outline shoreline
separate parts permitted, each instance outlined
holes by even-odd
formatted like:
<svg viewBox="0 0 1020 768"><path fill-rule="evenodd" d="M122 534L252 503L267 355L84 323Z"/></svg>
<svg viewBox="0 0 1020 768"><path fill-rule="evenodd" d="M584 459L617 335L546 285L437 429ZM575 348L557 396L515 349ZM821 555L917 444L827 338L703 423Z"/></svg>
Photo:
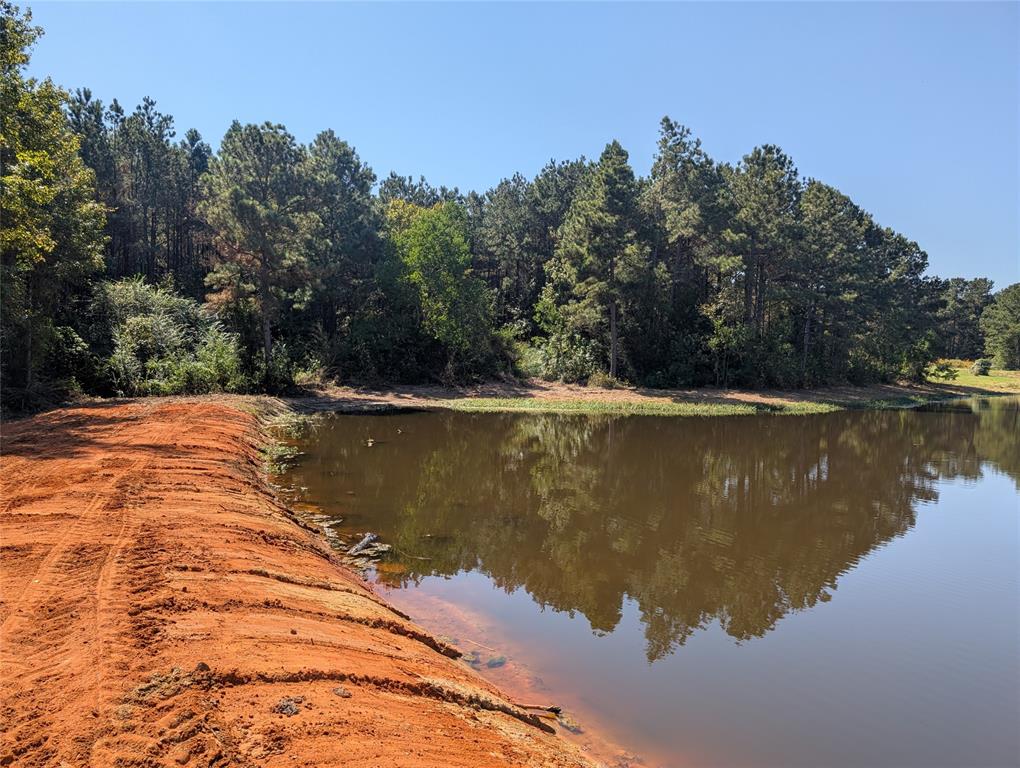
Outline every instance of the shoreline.
<svg viewBox="0 0 1020 768"><path fill-rule="evenodd" d="M269 486L260 449L269 440L255 412L212 400L104 402L53 411L4 425L2 492L2 705L8 723L0 743L0 763L29 766L134 763L197 765L288 765L555 766L583 768L597 764L535 713L521 709L495 686L454 660L460 653L415 624L381 598L331 550L319 534L281 504Z"/></svg>
<svg viewBox="0 0 1020 768"><path fill-rule="evenodd" d="M367 760L374 765L448 765L592 766L606 753L593 741L580 744L514 703L504 690L455 660L461 653L407 618L342 561L318 528L279 500L266 471L273 452L272 424L289 414L459 407L458 399L478 398L486 410L492 397L512 395L536 412L564 403L563 386L512 393L492 385L471 391L413 387L379 391L336 390L314 397L217 396L94 401L5 423L2 437L0 603L0 702L9 725L0 739L0 765L108 764L142 755L155 764L220 765L254 760L263 765L331 765ZM665 397L660 393L570 388L579 412L629 413L635 398ZM961 397L1015 393L943 386L883 389L885 407L900 407ZM875 407L874 388L853 390L837 400L833 390L809 393L829 409ZM747 393L698 391L701 402L740 401Z"/></svg>
<svg viewBox="0 0 1020 768"><path fill-rule="evenodd" d="M1011 372L1009 376L997 376L984 385L940 383L826 387L800 390L687 389L673 390L626 387L607 389L532 380L522 383L495 382L468 387L415 385L368 388L331 386L306 395L276 398L284 409L307 413L323 412L358 413L405 409L445 410L485 413L507 412L648 415L699 417L765 414L804 415L842 411L910 408L974 396L985 397L1020 394L1020 373Z"/></svg>
<svg viewBox="0 0 1020 768"><path fill-rule="evenodd" d="M1020 395L1020 371L999 371L997 376L981 377L965 374L963 383L939 382L833 386L791 390L698 388L664 389L625 386L609 389L531 379L522 382L500 381L461 386L429 385L340 386L336 385L310 387L294 393L276 395L216 393L201 395L175 395L136 397L106 397L84 396L39 412L3 414L5 424L15 423L57 410L90 406L147 403L219 403L255 415L269 428L289 414L344 413L378 413L405 410L447 410L482 413L558 413L700 417L747 415L808 415L853 410L879 410L912 408L971 397L990 397Z"/></svg>

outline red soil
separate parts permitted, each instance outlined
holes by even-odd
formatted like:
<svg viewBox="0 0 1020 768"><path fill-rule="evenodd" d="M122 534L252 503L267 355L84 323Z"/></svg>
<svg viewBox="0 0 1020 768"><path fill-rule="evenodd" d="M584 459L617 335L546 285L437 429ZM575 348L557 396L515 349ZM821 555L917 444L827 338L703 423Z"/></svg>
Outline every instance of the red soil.
<svg viewBox="0 0 1020 768"><path fill-rule="evenodd" d="M545 721L516 707L502 692L452 657L457 655L380 599L277 502L262 479L256 417L219 402L151 401L101 404L61 410L4 425L0 494L0 765L39 766L247 766L585 766L593 764L575 746L559 738Z"/></svg>

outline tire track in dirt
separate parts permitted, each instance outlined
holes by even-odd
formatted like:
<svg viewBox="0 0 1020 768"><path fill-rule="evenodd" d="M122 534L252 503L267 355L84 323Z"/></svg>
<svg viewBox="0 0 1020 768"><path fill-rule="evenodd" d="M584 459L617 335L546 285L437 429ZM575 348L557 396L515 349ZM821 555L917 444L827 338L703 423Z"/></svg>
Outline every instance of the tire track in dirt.
<svg viewBox="0 0 1020 768"><path fill-rule="evenodd" d="M360 578L342 566L324 543L294 522L262 482L258 426L253 416L214 402L149 402L73 408L6 425L2 447L0 533L4 620L0 626L0 765L48 766L307 765L422 766L585 766L593 763L452 656L456 654L376 596Z"/></svg>
<svg viewBox="0 0 1020 768"><path fill-rule="evenodd" d="M52 678L60 667L73 677L96 714L102 710L103 684L110 658L109 617L103 615L114 559L127 541L131 520L125 508L126 493L123 484L144 472L152 457L144 453L112 474L96 490L71 525L65 527L9 608L9 613L0 629L3 648L0 654L4 681L20 679L31 684ZM65 460L42 464L42 472L30 473L32 487L61 486L70 476ZM56 726L34 709L29 721L32 732L48 730ZM112 430L109 441L115 444L123 440L127 425ZM90 635L85 650L79 651L72 634ZM28 632L33 648L26 650L20 639ZM85 678L93 678L90 684L83 682Z"/></svg>
<svg viewBox="0 0 1020 768"><path fill-rule="evenodd" d="M82 527L93 522L92 519L96 512L109 505L111 493L122 479L132 471L138 469L145 463L145 459L134 462L123 471L113 476L112 480L94 492L91 501L85 508L82 514L76 517L73 524L64 531L56 543L51 546L47 554L21 592L11 605L14 613L0 625L0 634L9 631L9 625L17 620L17 614L22 612L32 597L32 593L47 589L43 582L44 578L51 576L57 561L66 555L69 544L82 538ZM64 462L57 462L55 466L40 473L28 473L27 477L23 475L18 478L20 483L30 483L34 487L54 485L54 480L65 476ZM3 513L7 513L12 505L10 501L4 505ZM38 589L32 586L40 583ZM5 485L5 497L8 490Z"/></svg>

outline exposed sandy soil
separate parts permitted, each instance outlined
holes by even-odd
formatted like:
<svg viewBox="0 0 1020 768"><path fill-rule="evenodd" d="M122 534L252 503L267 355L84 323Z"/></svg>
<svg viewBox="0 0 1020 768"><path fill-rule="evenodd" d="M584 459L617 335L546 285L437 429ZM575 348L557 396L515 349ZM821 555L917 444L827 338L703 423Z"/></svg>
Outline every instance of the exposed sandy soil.
<svg viewBox="0 0 1020 768"><path fill-rule="evenodd" d="M295 404L313 409L369 409L380 406L441 407L448 401L470 398L508 398L533 399L551 403L555 402L630 403L636 404L681 403L731 405L746 404L772 406L787 406L799 403L824 403L850 407L882 400L895 401L907 398L934 398L980 394L1002 394L998 390L951 384L878 384L867 386L843 386L783 391L706 388L690 389L656 389L640 387L624 387L608 389L532 379L522 383L495 382L465 387L428 386L424 385L391 386L380 389L336 386L324 388L315 397L297 398Z"/></svg>
<svg viewBox="0 0 1020 768"><path fill-rule="evenodd" d="M101 403L56 411L4 425L0 486L0 717L3 721L0 766L114 766L237 765L280 766L584 766L592 763L541 719L516 707L503 693L452 657L455 653L387 605L278 503L262 480L256 417L218 401Z"/></svg>

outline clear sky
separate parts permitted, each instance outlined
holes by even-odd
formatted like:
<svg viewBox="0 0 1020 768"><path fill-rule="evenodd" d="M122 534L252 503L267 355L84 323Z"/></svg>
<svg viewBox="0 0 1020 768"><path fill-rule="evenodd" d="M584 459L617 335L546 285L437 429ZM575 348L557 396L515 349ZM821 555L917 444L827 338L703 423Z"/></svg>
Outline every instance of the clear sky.
<svg viewBox="0 0 1020 768"><path fill-rule="evenodd" d="M649 172L660 118L666 114L690 126L713 157L733 163L758 143L778 143L793 157L803 175L835 184L878 219L919 242L930 255L932 272L945 276L991 276L1000 288L1020 278L1020 3L618 4L206 4L35 3L35 20L46 29L30 69L69 88L88 86L98 98L132 107L147 94L176 119L179 134L194 126L215 146L232 120L282 122L303 142L328 127L353 144L381 178L390 172L425 176L432 184L483 190L516 171L532 176L549 158L597 157L606 142L616 137L629 151L637 173Z"/></svg>

